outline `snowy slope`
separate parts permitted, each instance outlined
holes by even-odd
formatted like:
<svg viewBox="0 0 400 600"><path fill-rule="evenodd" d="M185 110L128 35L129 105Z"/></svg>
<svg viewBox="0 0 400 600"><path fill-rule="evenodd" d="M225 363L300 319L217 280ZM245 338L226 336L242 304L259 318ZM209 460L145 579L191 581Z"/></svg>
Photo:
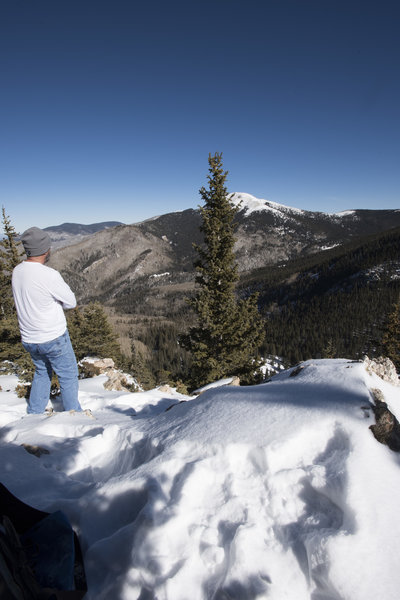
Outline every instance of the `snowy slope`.
<svg viewBox="0 0 400 600"><path fill-rule="evenodd" d="M313 212L291 207L267 200L258 198L248 193L236 192L230 195L230 199L233 205L238 206L245 214L246 217L256 212L267 212L275 215L281 218L291 216L295 217L317 215L320 217L325 215L325 218L331 218L335 220L339 219L343 219L347 217L353 217L358 218L355 210L348 210L335 213L329 213Z"/></svg>
<svg viewBox="0 0 400 600"><path fill-rule="evenodd" d="M15 378L0 377L2 482L24 501L46 511L63 509L77 530L82 543L89 585L88 600L154 598L161 600L251 599L294 600L397 600L400 581L398 558L400 551L400 466L398 456L376 441L368 427L373 423L370 388L380 388L393 412L400 418L400 389L366 372L364 364L343 360L308 361L296 377L286 370L264 385L249 387L212 387L195 399L159 390L133 394L104 391L105 375L80 382L80 399L84 409L91 408L94 418L80 414L58 413L53 417L26 415L25 401L15 397ZM26 452L21 443L38 445L49 451L38 458Z"/></svg>
<svg viewBox="0 0 400 600"><path fill-rule="evenodd" d="M307 212L300 209L290 207L274 202L263 199L259 199L252 195L247 193L237 193L237 192L230 195L230 200L234 206L239 206L240 210L244 211L246 216L247 216L255 212L269 212L279 216L296 215L302 215Z"/></svg>

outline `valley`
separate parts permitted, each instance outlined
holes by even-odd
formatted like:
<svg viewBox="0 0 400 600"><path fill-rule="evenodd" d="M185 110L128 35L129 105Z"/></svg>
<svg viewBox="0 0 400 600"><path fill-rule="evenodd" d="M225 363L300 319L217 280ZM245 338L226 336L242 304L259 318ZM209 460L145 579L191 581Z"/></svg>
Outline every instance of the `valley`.
<svg viewBox="0 0 400 600"><path fill-rule="evenodd" d="M324 353L328 343L341 355L352 357L364 352L379 352L379 337L387 312L399 293L399 240L400 210L355 210L331 215L299 210L255 198L247 194L234 194L231 201L238 206L235 252L241 277L238 293L245 295L258 290L260 309L265 318L267 334L264 353L281 355L289 364ZM55 249L50 264L60 271L74 290L81 305L97 300L105 307L118 334L123 352L129 355L132 344L151 361L156 351L152 345L153 329L169 331L166 353L175 356L177 348L172 348L170 338L185 330L194 320L185 300L194 292L194 263L196 256L192 243L201 244L199 211L190 209L180 212L167 214L133 225L119 225L97 231L74 244Z"/></svg>

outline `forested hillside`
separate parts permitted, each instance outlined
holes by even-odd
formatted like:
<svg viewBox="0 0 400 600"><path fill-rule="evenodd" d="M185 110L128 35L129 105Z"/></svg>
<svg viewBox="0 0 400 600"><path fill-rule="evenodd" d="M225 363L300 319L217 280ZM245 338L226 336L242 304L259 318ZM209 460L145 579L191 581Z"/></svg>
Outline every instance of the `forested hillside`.
<svg viewBox="0 0 400 600"><path fill-rule="evenodd" d="M355 359L365 353L372 355L380 354L382 333L387 316L400 294L400 227L382 234L369 237L361 244L355 243L312 256L298 259L287 264L267 268L248 275L241 283L241 291L258 289L259 293L259 303L266 320L266 334L265 352L281 355L291 364L308 358L322 356L328 357L343 356Z"/></svg>
<svg viewBox="0 0 400 600"><path fill-rule="evenodd" d="M400 294L400 227L380 234L367 237L350 244L251 272L242 277L237 292L244 297L255 291L259 293L259 308L265 320L266 336L261 352L264 356L275 355L282 357L288 366L309 358L326 357L343 357L356 359L365 354L376 356L384 353L381 343L386 320ZM173 277L165 275L165 286L154 288L154 295L144 295L139 281L131 288L130 293L115 299L114 309L126 315L119 323L120 331L129 329L131 337L141 351L155 382L170 375L174 379L185 379L190 369L190 356L178 343L179 335L192 324L194 317L184 299L192 293L192 288L186 284L173 283Z"/></svg>

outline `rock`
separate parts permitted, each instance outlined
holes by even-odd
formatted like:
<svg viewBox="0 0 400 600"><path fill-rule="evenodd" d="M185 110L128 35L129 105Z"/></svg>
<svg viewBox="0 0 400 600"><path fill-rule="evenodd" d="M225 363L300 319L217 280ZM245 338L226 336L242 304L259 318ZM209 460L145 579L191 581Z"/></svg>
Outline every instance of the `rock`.
<svg viewBox="0 0 400 600"><path fill-rule="evenodd" d="M140 387L137 383L135 379L131 376L120 371L114 370L109 370L107 373L108 379L103 385L104 388L109 391L118 391L133 392L140 391Z"/></svg>
<svg viewBox="0 0 400 600"><path fill-rule="evenodd" d="M372 360L365 356L364 361L365 367L368 373L378 375L382 379L394 385L400 385L400 383L396 368L392 361L388 358L384 357L380 357L376 359Z"/></svg>
<svg viewBox="0 0 400 600"><path fill-rule="evenodd" d="M171 388L168 384L164 384L160 386L159 385L158 390L164 393L172 393L174 392L173 388Z"/></svg>
<svg viewBox="0 0 400 600"><path fill-rule="evenodd" d="M20 445L29 453L39 458L42 454L48 454L51 452L45 448L39 446L26 444L27 443L24 443Z"/></svg>
<svg viewBox="0 0 400 600"><path fill-rule="evenodd" d="M117 391L132 392L141 391L141 388L136 380L130 375L116 369L113 359L109 358L98 358L86 357L79 362L79 365L83 376L89 378L100 375L107 375L108 379L103 385L106 390L111 391Z"/></svg>
<svg viewBox="0 0 400 600"><path fill-rule="evenodd" d="M234 376L232 379L232 381L227 385L232 386L240 386L240 378L238 376Z"/></svg>
<svg viewBox="0 0 400 600"><path fill-rule="evenodd" d="M299 365L298 365L291 371L290 376L290 377L294 377L300 374L301 372L305 367L305 365L301 364Z"/></svg>
<svg viewBox="0 0 400 600"><path fill-rule="evenodd" d="M400 452L400 425L396 417L392 414L384 400L383 393L378 389L373 389L372 392L375 403L372 407L375 415L376 423L375 425L371 425L370 428L377 441L388 446L392 451Z"/></svg>
<svg viewBox="0 0 400 600"><path fill-rule="evenodd" d="M103 374L107 374L110 370L114 369L115 365L113 359L109 358L97 358L85 357L78 363L85 377L92 377Z"/></svg>

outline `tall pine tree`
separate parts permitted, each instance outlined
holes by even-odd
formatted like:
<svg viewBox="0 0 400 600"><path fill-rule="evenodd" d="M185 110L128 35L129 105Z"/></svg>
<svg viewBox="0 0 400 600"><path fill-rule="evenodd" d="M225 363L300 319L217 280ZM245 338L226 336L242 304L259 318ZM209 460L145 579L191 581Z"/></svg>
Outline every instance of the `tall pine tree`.
<svg viewBox="0 0 400 600"><path fill-rule="evenodd" d="M222 154L218 153L209 157L209 188L202 187L200 191L205 206L199 207L202 219L201 230L204 236L204 246L195 246L199 256L195 266L197 272L196 279L199 289L196 295L190 302L197 316L198 324L191 329L183 342L192 353L191 382L193 388L227 376L237 375L246 381L251 381L258 366L256 359L258 349L265 336L263 322L258 312L256 295L240 301L236 298L235 290L238 279L238 271L234 253L235 233L234 219L238 209L230 202L225 184L227 173L223 169Z"/></svg>
<svg viewBox="0 0 400 600"><path fill-rule="evenodd" d="M12 296L11 281L12 271L21 261L21 250L22 244L17 241L17 234L14 227L11 223L10 217L6 215L5 208L2 206L2 215L3 237L0 241L0 289L1 293L0 302L0 310L2 314L9 314L14 312L14 305Z"/></svg>
<svg viewBox="0 0 400 600"><path fill-rule="evenodd" d="M15 361L22 358L26 354L20 341L20 333L12 293L11 280L13 268L22 260L22 244L17 241L17 234L14 227L11 223L10 217L6 215L4 206L2 209L2 224L4 237L0 241L0 360L4 360Z"/></svg>

